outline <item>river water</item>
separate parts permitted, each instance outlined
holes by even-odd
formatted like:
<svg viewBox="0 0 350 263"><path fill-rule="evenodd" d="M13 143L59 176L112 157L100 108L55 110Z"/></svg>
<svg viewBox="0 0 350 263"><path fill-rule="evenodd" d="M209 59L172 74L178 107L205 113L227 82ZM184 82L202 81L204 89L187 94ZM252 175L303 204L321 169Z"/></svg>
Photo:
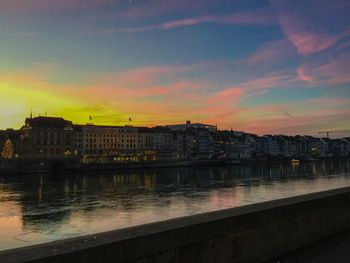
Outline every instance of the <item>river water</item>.
<svg viewBox="0 0 350 263"><path fill-rule="evenodd" d="M46 175L29 175L0 177L0 250L24 246L61 239L111 230L189 215L239 206L346 186L350 186L350 161L346 160L300 164L232 166L168 168L92 173L88 174L54 176Z"/></svg>

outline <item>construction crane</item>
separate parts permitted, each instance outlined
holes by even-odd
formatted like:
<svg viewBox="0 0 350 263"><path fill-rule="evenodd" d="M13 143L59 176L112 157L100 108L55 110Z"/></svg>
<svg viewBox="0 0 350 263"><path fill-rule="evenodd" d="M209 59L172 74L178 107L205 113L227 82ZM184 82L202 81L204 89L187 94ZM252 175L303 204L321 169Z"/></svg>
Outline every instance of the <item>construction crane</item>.
<svg viewBox="0 0 350 263"><path fill-rule="evenodd" d="M326 134L327 138L330 138L330 134L332 133L343 132L350 132L350 130L329 130L325 131L320 131L317 133L322 134Z"/></svg>

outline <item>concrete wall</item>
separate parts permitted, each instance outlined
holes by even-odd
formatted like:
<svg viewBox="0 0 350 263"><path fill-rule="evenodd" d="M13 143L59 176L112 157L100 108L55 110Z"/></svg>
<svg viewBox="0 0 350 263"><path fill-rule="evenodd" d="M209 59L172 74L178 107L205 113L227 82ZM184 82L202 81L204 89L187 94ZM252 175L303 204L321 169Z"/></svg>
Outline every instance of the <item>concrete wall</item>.
<svg viewBox="0 0 350 263"><path fill-rule="evenodd" d="M119 230L22 248L0 252L0 262L75 262L136 262L141 263L176 262L261 262L290 251L350 227L350 187L277 200L230 209L176 219Z"/></svg>

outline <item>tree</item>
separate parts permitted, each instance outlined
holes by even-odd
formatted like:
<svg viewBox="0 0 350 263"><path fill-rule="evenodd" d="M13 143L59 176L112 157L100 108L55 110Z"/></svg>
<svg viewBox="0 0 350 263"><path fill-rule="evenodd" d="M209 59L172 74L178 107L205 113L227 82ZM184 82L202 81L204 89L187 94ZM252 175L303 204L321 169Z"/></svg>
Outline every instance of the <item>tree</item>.
<svg viewBox="0 0 350 263"><path fill-rule="evenodd" d="M9 139L5 142L2 153L2 157L6 159L10 159L13 158L14 154L14 151L12 142Z"/></svg>

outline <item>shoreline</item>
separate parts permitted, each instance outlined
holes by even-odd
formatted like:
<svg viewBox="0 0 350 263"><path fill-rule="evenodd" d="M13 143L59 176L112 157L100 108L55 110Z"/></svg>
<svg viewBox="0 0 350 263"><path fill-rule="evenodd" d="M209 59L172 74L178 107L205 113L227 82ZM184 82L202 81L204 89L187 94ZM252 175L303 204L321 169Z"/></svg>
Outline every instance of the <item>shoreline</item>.
<svg viewBox="0 0 350 263"><path fill-rule="evenodd" d="M52 174L75 173L100 171L123 170L132 170L154 168L173 168L184 167L207 166L227 166L250 165L279 164L289 164L298 165L304 163L320 162L334 160L350 160L350 157L322 157L324 158L300 159L297 163L293 163L291 159L269 160L200 160L178 161L157 161L135 162L113 163L94 163L84 164L75 162L71 160L26 160L20 159L8 161L5 165L10 165L3 167L4 163L2 159L2 166L0 166L0 176L24 174Z"/></svg>

